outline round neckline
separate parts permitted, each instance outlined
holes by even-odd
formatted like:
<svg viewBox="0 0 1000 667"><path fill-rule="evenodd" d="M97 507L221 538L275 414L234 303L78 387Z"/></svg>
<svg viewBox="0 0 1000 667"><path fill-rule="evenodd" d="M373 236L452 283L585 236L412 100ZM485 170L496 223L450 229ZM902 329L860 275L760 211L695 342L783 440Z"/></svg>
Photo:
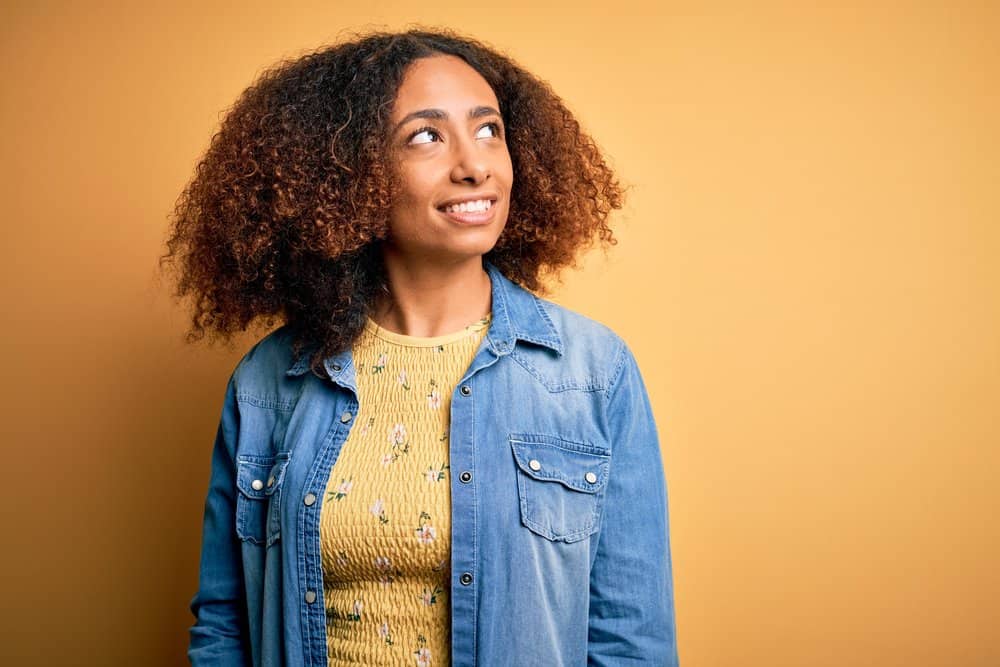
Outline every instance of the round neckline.
<svg viewBox="0 0 1000 667"><path fill-rule="evenodd" d="M396 344L411 347L434 347L460 340L477 331L487 328L491 321L492 313L488 313L485 317L481 318L457 331L432 337L412 336L391 331L380 326L370 317L366 318L365 330L379 339Z"/></svg>

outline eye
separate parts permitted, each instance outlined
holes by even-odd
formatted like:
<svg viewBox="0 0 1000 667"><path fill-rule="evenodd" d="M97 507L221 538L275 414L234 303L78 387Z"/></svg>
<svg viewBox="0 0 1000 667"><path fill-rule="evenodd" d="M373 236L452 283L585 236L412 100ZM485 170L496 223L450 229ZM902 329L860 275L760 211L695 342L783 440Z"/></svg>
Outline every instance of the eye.
<svg viewBox="0 0 1000 667"><path fill-rule="evenodd" d="M424 127L417 130L410 135L409 143L414 144L421 144L430 143L434 140L429 138L432 137L440 138L440 136L434 128L428 127Z"/></svg>
<svg viewBox="0 0 1000 667"><path fill-rule="evenodd" d="M495 122L491 122L484 125L477 131L476 138L495 138L500 136L501 132L499 124ZM487 130L487 129L491 131L491 135L483 136L483 130Z"/></svg>

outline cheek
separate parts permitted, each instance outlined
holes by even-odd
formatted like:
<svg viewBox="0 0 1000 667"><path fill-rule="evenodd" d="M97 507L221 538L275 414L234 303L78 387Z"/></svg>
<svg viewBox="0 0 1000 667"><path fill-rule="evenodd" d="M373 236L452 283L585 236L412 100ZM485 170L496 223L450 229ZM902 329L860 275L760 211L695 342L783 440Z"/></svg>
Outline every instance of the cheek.
<svg viewBox="0 0 1000 667"><path fill-rule="evenodd" d="M502 177L502 181L505 187L508 191L511 189L513 182L513 170L512 161L509 153L505 152L505 159L501 164L499 173Z"/></svg>
<svg viewBox="0 0 1000 667"><path fill-rule="evenodd" d="M397 200L408 205L421 205L428 202L434 191L433 180L430 176L430 169L409 169L403 171L399 180Z"/></svg>

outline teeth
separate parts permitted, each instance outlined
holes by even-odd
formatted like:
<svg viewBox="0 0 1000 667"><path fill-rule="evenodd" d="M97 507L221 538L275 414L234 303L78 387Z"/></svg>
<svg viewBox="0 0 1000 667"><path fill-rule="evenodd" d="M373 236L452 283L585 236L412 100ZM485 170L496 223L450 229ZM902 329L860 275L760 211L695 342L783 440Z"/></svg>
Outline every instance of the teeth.
<svg viewBox="0 0 1000 667"><path fill-rule="evenodd" d="M446 212L451 213L482 212L490 209L492 205L491 200L475 200L477 201L464 202L457 204L448 206L445 208Z"/></svg>

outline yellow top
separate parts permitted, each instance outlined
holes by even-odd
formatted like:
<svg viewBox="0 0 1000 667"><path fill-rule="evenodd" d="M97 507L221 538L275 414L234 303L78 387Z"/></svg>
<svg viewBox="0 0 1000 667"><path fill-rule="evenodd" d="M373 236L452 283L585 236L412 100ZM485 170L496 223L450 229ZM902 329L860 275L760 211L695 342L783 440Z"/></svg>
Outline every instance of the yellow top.
<svg viewBox="0 0 1000 667"><path fill-rule="evenodd" d="M370 319L352 350L356 368L359 408L357 418L332 468L321 509L320 528L329 666L386 664L428 666L450 664L450 514L449 435L451 394L473 359L490 323L490 315L461 330L437 337L413 337L385 330Z"/></svg>

